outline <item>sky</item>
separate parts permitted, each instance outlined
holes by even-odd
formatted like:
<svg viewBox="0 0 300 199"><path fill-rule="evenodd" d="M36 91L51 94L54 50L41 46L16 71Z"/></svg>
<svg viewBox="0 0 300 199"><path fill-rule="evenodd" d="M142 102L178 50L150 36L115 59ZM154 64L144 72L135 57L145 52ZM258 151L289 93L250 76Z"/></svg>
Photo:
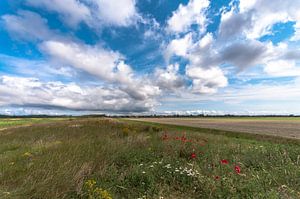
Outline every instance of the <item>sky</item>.
<svg viewBox="0 0 300 199"><path fill-rule="evenodd" d="M31 0L0 0L0 114L17 115L40 114L71 114L75 115L96 113L115 114L248 114L252 115L275 114L300 114L300 1L290 0L124 0L47 0L40 1Z"/></svg>

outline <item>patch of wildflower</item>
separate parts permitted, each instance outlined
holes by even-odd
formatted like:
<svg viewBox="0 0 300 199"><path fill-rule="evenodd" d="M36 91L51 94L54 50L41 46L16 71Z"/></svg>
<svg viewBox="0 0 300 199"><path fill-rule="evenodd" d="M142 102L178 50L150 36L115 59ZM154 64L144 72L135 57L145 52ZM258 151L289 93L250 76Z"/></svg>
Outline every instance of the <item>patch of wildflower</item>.
<svg viewBox="0 0 300 199"><path fill-rule="evenodd" d="M159 162L154 162L151 164L144 164L142 163L138 166L146 168L141 170L141 174L145 174L146 173L145 171L147 168L150 173L152 171L154 175L160 175L159 178L166 178L167 176L167 174L173 176L183 177L184 176L191 177L195 177L200 176L200 172L196 169L195 169L193 164L189 163L185 165L187 166L180 166L180 163L173 164L169 163L162 164L164 163L161 161Z"/></svg>
<svg viewBox="0 0 300 199"><path fill-rule="evenodd" d="M26 152L22 155L25 157L32 157L33 156L30 152Z"/></svg>
<svg viewBox="0 0 300 199"><path fill-rule="evenodd" d="M86 195L88 199L112 199L112 197L108 191L97 186L97 184L95 180L89 180L85 182L85 188L86 192L85 196Z"/></svg>

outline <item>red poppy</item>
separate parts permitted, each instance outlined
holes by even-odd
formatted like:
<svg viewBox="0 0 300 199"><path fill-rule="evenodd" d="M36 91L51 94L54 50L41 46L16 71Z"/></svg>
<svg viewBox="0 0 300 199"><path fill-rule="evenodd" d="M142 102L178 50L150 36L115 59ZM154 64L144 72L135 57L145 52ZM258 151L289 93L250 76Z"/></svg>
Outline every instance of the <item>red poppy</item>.
<svg viewBox="0 0 300 199"><path fill-rule="evenodd" d="M165 133L162 139L165 140L169 139L168 138L168 135L166 134Z"/></svg>
<svg viewBox="0 0 300 199"><path fill-rule="evenodd" d="M215 176L215 180L219 180L220 178L220 176Z"/></svg>
<svg viewBox="0 0 300 199"><path fill-rule="evenodd" d="M181 138L177 137L174 139L178 140Z"/></svg>
<svg viewBox="0 0 300 199"><path fill-rule="evenodd" d="M240 174L241 173L241 169L239 165L238 167L237 164L234 168L237 174Z"/></svg>
<svg viewBox="0 0 300 199"><path fill-rule="evenodd" d="M224 159L222 159L221 162L221 164L229 164L228 160Z"/></svg>
<svg viewBox="0 0 300 199"><path fill-rule="evenodd" d="M185 142L187 141L187 138L184 136L182 136L181 139L184 143Z"/></svg>
<svg viewBox="0 0 300 199"><path fill-rule="evenodd" d="M196 154L194 153L191 154L191 159L195 159L196 158Z"/></svg>

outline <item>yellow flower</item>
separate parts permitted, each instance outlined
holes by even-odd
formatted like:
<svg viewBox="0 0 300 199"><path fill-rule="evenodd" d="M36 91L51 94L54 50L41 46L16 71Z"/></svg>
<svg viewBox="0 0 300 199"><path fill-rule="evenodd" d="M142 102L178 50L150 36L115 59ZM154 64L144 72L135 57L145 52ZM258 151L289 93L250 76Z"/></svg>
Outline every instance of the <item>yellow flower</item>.
<svg viewBox="0 0 300 199"><path fill-rule="evenodd" d="M96 186L96 181L94 180L87 180L89 181L85 182L86 188L87 188L88 196L89 199L112 199L111 195L110 194L107 190L103 190L102 188Z"/></svg>
<svg viewBox="0 0 300 199"><path fill-rule="evenodd" d="M23 156L28 157L32 157L33 155L29 152L25 152L23 155Z"/></svg>

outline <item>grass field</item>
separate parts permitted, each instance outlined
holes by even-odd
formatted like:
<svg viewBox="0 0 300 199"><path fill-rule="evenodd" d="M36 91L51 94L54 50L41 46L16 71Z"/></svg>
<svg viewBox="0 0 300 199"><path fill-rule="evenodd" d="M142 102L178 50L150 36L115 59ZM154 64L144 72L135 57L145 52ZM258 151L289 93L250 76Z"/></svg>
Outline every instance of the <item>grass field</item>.
<svg viewBox="0 0 300 199"><path fill-rule="evenodd" d="M117 119L107 119L78 119L52 122L24 127L3 130L0 134L0 198L131 198L168 198L173 199L182 198L300 198L300 143L296 140L285 139L255 135L248 137L243 134L190 127L148 123Z"/></svg>
<svg viewBox="0 0 300 199"><path fill-rule="evenodd" d="M3 129L5 129L9 127L15 127L27 125L27 126L29 125L42 123L46 123L55 121L59 121L69 119L67 118L12 118L6 119L2 118L4 119L0 119L0 130Z"/></svg>

